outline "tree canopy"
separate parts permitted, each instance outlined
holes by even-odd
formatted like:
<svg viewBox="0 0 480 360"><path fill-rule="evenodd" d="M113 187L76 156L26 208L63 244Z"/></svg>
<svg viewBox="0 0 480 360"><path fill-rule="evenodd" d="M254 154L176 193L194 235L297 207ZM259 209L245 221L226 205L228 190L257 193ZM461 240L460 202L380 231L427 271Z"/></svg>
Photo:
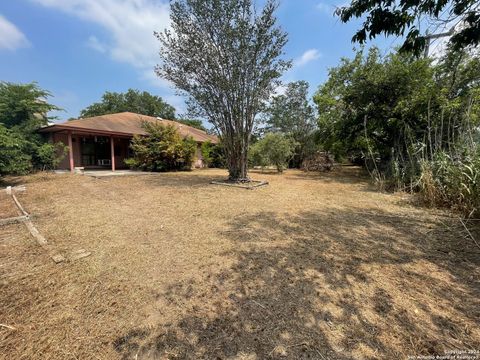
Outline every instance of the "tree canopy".
<svg viewBox="0 0 480 360"><path fill-rule="evenodd" d="M95 103L80 111L80 117L84 118L122 112L132 112L148 116L159 117L166 119L175 119L175 108L166 102L159 96L153 95L146 91L140 92L139 90L129 89L126 93L108 92L103 93L101 101Z"/></svg>
<svg viewBox="0 0 480 360"><path fill-rule="evenodd" d="M287 36L277 24L275 14L277 3L271 0L267 0L263 8L257 11L252 0L176 0L171 2L171 19L172 27L156 35L162 46L160 53L161 62L156 68L157 74L170 81L183 93L188 96L190 111L197 116L208 119L220 134L223 142L230 180L240 181L247 180L247 160L249 141L256 118L264 101L268 100L283 71L291 64L282 60L283 48L287 41Z"/></svg>
<svg viewBox="0 0 480 360"><path fill-rule="evenodd" d="M480 41L480 8L478 0L399 0L395 1L387 0L372 1L368 0L354 0L349 5L338 8L336 12L344 23L354 18L366 17L361 28L357 31L351 40L363 44L366 40L374 38L381 34L399 36L405 36L405 40L400 50L411 51L418 55L425 47L428 41L426 32L421 33L421 26L433 32L440 28L455 26L455 31L449 42L458 50L470 46L476 46Z"/></svg>
<svg viewBox="0 0 480 360"><path fill-rule="evenodd" d="M51 96L50 92L40 88L37 83L17 84L6 82L0 82L0 123L9 128L20 128L24 130L34 131L40 127L47 125L49 120L54 118L48 116L48 112L61 109L54 105L47 102L47 98Z"/></svg>
<svg viewBox="0 0 480 360"><path fill-rule="evenodd" d="M48 102L51 93L39 87L36 83L20 84L1 82L0 87L0 175L13 174L24 174L35 168L42 169L55 167L64 151L62 145L56 146L48 143L36 132L40 127L48 125L48 121L55 118L48 115L48 112L61 109Z"/></svg>

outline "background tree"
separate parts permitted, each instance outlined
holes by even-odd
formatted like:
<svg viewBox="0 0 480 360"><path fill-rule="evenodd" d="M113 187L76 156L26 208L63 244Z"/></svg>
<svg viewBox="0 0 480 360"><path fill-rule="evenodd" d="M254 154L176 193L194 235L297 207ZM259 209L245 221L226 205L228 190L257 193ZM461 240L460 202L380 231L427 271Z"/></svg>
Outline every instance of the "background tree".
<svg viewBox="0 0 480 360"><path fill-rule="evenodd" d="M250 158L252 165L259 166L263 168L267 166L275 166L278 172L282 173L284 169L288 167L288 163L295 153L296 142L293 138L277 132L278 133L268 133L261 139L252 145Z"/></svg>
<svg viewBox="0 0 480 360"><path fill-rule="evenodd" d="M314 110L308 99L308 90L309 84L305 81L298 81L287 84L286 90L284 94L273 96L265 111L265 123L267 132L279 132L289 136L295 140L297 144L295 151L295 155L292 159L292 167L299 167L306 156L315 152L316 144L313 136L317 126Z"/></svg>
<svg viewBox="0 0 480 360"><path fill-rule="evenodd" d="M413 1L405 0L382 0L376 1L364 0L351 1L350 5L339 8L336 12L344 23L354 18L366 17L362 26L351 39L362 44L368 39L372 39L381 34L388 35L407 36L400 50L411 51L418 55L427 46L427 33L421 33L420 25L424 25L427 29L437 29L442 26L458 25L450 41L456 50L470 46L476 46L480 41L480 6L477 0L417 0Z"/></svg>
<svg viewBox="0 0 480 360"><path fill-rule="evenodd" d="M141 92L138 90L130 89L125 93L110 92L106 91L101 100L80 111L80 117L84 118L122 112L132 112L148 116L159 117L166 119L175 119L175 108L163 100L161 97L153 95L145 91Z"/></svg>
<svg viewBox="0 0 480 360"><path fill-rule="evenodd" d="M230 181L247 181L247 157L251 133L262 103L268 99L283 72L291 64L280 59L288 37L276 23L275 11L278 5L275 1L267 0L262 10L257 13L252 0L176 0L171 3L171 14L172 28L160 33L155 33L162 45L160 56L162 63L156 67L157 74L172 82L179 90L189 97L189 107L193 114L208 119L219 133L222 139Z"/></svg>

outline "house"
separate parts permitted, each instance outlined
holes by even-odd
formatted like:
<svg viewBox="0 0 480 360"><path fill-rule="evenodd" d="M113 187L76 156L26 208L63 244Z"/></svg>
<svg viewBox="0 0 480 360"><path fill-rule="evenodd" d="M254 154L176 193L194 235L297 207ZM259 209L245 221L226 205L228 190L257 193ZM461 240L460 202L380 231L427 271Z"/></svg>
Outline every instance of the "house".
<svg viewBox="0 0 480 360"><path fill-rule="evenodd" d="M39 132L47 135L52 143L61 142L68 146L69 153L58 166L59 169L66 169L73 172L75 167L83 167L87 169L100 169L107 168L112 170L126 168L125 159L132 156L130 148L130 142L134 135L147 135L141 124L145 122L152 122L175 126L182 137L191 136L197 143L197 152L194 167L203 167L203 163L200 148L202 143L208 141L218 144L218 138L199 129L188 126L175 121L152 117L129 112L118 113L67 121L62 123L51 125L40 129Z"/></svg>

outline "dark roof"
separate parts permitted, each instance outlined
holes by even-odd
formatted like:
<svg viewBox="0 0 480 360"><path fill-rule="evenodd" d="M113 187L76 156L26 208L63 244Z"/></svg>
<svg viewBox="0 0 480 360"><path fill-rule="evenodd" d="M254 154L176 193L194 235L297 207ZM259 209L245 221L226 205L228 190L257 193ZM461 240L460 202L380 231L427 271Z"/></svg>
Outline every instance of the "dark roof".
<svg viewBox="0 0 480 360"><path fill-rule="evenodd" d="M203 142L210 141L213 143L218 143L218 137L214 135L209 135L204 131L175 121L157 118L149 116L128 112L110 114L68 121L61 123L48 126L39 130L41 132L51 132L65 130L102 133L120 135L148 135L142 126L143 122L151 122L160 123L166 126L171 125L177 128L181 136L185 137L190 136L197 142Z"/></svg>

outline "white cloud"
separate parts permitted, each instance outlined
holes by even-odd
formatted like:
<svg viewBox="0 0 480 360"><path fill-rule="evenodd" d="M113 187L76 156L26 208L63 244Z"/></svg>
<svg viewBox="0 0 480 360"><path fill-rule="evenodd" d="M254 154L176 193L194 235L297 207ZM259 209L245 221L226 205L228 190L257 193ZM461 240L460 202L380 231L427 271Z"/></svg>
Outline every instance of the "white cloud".
<svg viewBox="0 0 480 360"><path fill-rule="evenodd" d="M99 41L97 37L92 35L92 37L91 35L86 43L87 46L101 53L105 53L107 50L107 45Z"/></svg>
<svg viewBox="0 0 480 360"><path fill-rule="evenodd" d="M301 56L294 61L294 66L299 67L303 66L307 64L320 58L321 56L320 52L316 49L310 49L306 51L301 55Z"/></svg>
<svg viewBox="0 0 480 360"><path fill-rule="evenodd" d="M323 13L327 14L328 15L333 15L334 11L335 11L335 7L325 3L321 2L316 5L316 9Z"/></svg>
<svg viewBox="0 0 480 360"><path fill-rule="evenodd" d="M0 50L4 49L9 50L15 50L19 48L26 47L30 46L30 43L26 37L16 26L0 14Z"/></svg>
<svg viewBox="0 0 480 360"><path fill-rule="evenodd" d="M107 31L109 38L101 41L97 37L92 35L87 41L87 45L98 51L107 53L114 60L130 64L139 69L152 68L158 60L159 43L153 36L153 31L161 31L169 26L169 3L150 0L30 0L41 5L59 10L73 16L98 25Z"/></svg>
<svg viewBox="0 0 480 360"><path fill-rule="evenodd" d="M160 60L158 55L160 44L153 34L154 31L162 31L170 26L169 0L29 0L43 6L61 11L71 16L98 26L105 31L105 35L100 35L97 31L88 38L85 43L88 47L108 56L115 61L126 63L134 67L137 71L140 80L145 81L150 85L162 90L164 99L168 98L179 112L184 107L183 98L175 96L172 86L169 82L156 76L154 72L154 67Z"/></svg>

